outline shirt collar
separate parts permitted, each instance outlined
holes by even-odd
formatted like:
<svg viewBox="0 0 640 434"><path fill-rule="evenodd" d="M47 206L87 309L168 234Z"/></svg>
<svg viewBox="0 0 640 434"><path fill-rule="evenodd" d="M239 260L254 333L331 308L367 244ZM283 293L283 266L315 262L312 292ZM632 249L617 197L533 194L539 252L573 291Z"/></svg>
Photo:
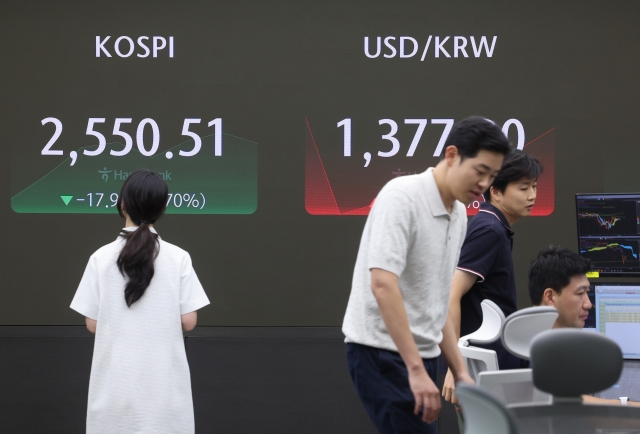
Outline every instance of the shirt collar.
<svg viewBox="0 0 640 434"><path fill-rule="evenodd" d="M455 203L452 208L452 213L450 214L447 210L444 204L433 175L433 168L429 168L423 174L425 178L425 189L427 201L432 214L434 217L445 216L449 217L457 214Z"/></svg>
<svg viewBox="0 0 640 434"><path fill-rule="evenodd" d="M136 230L140 227L139 226L136 226L132 227L125 227L121 229L124 231L131 232ZM155 234L157 234L157 232L153 227L149 227L150 231Z"/></svg>
<svg viewBox="0 0 640 434"><path fill-rule="evenodd" d="M514 234L506 218L502 212L496 207L489 202L480 202L480 212L491 214L495 216L507 230L510 236Z"/></svg>

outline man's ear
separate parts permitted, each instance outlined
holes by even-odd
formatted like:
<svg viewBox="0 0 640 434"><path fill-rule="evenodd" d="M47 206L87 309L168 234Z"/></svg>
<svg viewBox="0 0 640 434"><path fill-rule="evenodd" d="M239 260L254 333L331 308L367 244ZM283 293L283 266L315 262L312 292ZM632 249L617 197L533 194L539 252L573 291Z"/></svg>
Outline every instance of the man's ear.
<svg viewBox="0 0 640 434"><path fill-rule="evenodd" d="M499 202L501 198L502 194L498 189L493 186L491 186L489 190L489 195L490 195L492 200L496 200L496 202Z"/></svg>
<svg viewBox="0 0 640 434"><path fill-rule="evenodd" d="M555 303L554 298L553 296L555 291L551 288L546 288L544 292L543 291L542 301L542 305L552 306L555 307Z"/></svg>
<svg viewBox="0 0 640 434"><path fill-rule="evenodd" d="M459 151L455 145L449 145L445 150L445 159L447 163L447 165L451 167L456 159L459 155Z"/></svg>

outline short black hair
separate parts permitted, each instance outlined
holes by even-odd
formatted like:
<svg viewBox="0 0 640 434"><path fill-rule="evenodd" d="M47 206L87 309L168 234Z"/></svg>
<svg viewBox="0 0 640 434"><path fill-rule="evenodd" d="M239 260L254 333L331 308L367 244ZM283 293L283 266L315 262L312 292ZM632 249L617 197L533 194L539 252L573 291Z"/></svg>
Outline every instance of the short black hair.
<svg viewBox="0 0 640 434"><path fill-rule="evenodd" d="M538 160L522 151L518 150L514 150L506 157L500 171L489 188L484 195L486 201L491 201L491 196L490 192L492 187L504 194L508 184L526 178L532 180L537 180L542 173L544 169Z"/></svg>
<svg viewBox="0 0 640 434"><path fill-rule="evenodd" d="M507 138L498 126L492 122L482 117L477 116L473 116L462 120L454 125L445 142L441 158L444 158L446 148L450 146L456 146L460 155L462 160L475 157L481 150L485 150L501 154L505 156L512 152Z"/></svg>
<svg viewBox="0 0 640 434"><path fill-rule="evenodd" d="M583 275L590 271L591 267L590 260L582 257L568 249L564 248L557 248L551 245L548 248L539 252L537 257L531 264L529 272L529 280L528 285L530 298L534 305L539 305L542 301L543 294L546 288L551 288L559 293L569 284L572 277L578 275Z"/></svg>

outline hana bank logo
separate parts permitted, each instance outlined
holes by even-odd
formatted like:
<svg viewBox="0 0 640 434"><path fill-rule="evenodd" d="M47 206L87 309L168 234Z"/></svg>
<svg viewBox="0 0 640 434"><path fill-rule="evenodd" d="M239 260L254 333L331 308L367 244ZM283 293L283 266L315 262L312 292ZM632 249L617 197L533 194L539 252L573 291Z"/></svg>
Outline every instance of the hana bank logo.
<svg viewBox="0 0 640 434"><path fill-rule="evenodd" d="M366 57L373 59L381 56L385 58L412 58L421 52L420 61L424 61L427 56L437 58L470 58L493 57L498 37L481 36L477 38L473 36L437 36L429 35L426 41L422 42L409 36L364 37L364 53Z"/></svg>

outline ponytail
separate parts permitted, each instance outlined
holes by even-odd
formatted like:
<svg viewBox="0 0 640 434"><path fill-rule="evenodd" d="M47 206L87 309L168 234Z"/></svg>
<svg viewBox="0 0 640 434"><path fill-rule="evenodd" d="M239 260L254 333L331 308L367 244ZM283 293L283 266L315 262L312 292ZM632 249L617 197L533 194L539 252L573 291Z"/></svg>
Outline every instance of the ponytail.
<svg viewBox="0 0 640 434"><path fill-rule="evenodd" d="M168 190L165 180L156 172L141 169L131 173L124 183L117 201L118 211L122 217L127 217L139 227L135 231L122 230L120 235L126 240L117 260L117 266L122 275L128 277L124 292L125 301L129 307L143 296L154 275L154 262L159 252L160 247L158 234L151 232L150 225L154 223L164 214L168 196Z"/></svg>
<svg viewBox="0 0 640 434"><path fill-rule="evenodd" d="M125 245L121 251L117 261L117 266L121 273L129 278L125 288L124 295L127 306L131 307L132 304L140 299L149 285L154 275L154 262L159 252L159 248L158 235L152 232L146 222L142 222L136 231L129 231L123 230L121 234L126 240Z"/></svg>

